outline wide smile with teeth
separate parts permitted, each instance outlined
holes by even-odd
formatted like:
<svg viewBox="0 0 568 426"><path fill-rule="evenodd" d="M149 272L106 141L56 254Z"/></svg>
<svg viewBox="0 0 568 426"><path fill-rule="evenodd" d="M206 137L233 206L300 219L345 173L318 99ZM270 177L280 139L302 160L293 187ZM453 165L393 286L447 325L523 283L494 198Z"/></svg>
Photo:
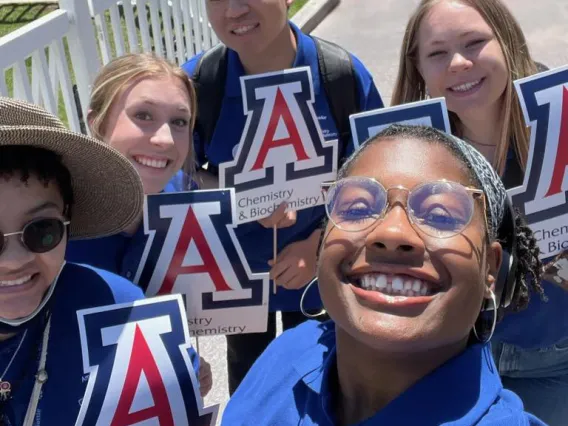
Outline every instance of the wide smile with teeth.
<svg viewBox="0 0 568 426"><path fill-rule="evenodd" d="M149 157L139 156L135 156L134 159L137 163L145 166L157 169L162 169L166 168L169 162L169 160L161 159L154 159Z"/></svg>
<svg viewBox="0 0 568 426"><path fill-rule="evenodd" d="M386 295L395 296L400 296L413 297L434 295L437 291L433 289L433 284L417 278L405 275L384 274L380 273L376 274L367 274L356 280L356 284L365 290L372 291L376 291Z"/></svg>
<svg viewBox="0 0 568 426"><path fill-rule="evenodd" d="M33 276L34 275L30 275L14 280L0 280L0 287L12 287L21 285L25 284L31 280Z"/></svg>
<svg viewBox="0 0 568 426"><path fill-rule="evenodd" d="M482 81L482 79L478 80L451 87L450 90L456 92L466 92L470 90L479 85Z"/></svg>
<svg viewBox="0 0 568 426"><path fill-rule="evenodd" d="M247 33L251 31L256 28L257 28L258 24L254 24L252 25L248 25L239 27L232 30L231 32L237 35L242 35Z"/></svg>

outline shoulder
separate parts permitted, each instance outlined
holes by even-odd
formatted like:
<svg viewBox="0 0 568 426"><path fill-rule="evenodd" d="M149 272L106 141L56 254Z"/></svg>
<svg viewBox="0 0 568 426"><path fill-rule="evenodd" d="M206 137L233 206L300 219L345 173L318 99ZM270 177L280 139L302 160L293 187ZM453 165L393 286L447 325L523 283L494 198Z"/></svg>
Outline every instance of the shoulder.
<svg viewBox="0 0 568 426"><path fill-rule="evenodd" d="M335 327L330 323L322 324L316 321L307 321L295 328L285 332L271 343L254 364L230 400L224 412L222 425L243 425L243 419L247 419L247 425L257 421L261 424L291 424L295 419L299 420L300 414L294 400L300 391L297 386L304 376L314 370L321 368L326 351L325 346L320 346L321 339Z"/></svg>
<svg viewBox="0 0 568 426"><path fill-rule="evenodd" d="M524 411L522 402L516 394L508 390L502 390L498 399L491 407L483 418L480 420L479 425L484 426L546 426L545 423L534 416Z"/></svg>
<svg viewBox="0 0 568 426"><path fill-rule="evenodd" d="M108 304L123 303L143 299L144 297L142 290L137 286L128 280L108 271L83 264L77 264L68 262L62 271L59 279L58 286L61 285L69 291L74 293L74 300L81 300L91 306L98 306Z"/></svg>
<svg viewBox="0 0 568 426"><path fill-rule="evenodd" d="M196 55L191 58L180 67L191 77L193 77L193 74L198 63L201 58L205 52L200 52L200 53Z"/></svg>
<svg viewBox="0 0 568 426"><path fill-rule="evenodd" d="M548 71L549 69L549 67L539 62L535 61L534 60L537 71L537 73L542 73L540 72Z"/></svg>
<svg viewBox="0 0 568 426"><path fill-rule="evenodd" d="M335 52L339 48L348 54L351 63L351 67L356 84L359 98L359 109L363 111L366 110L376 109L384 107L384 104L370 72L360 59L357 56L340 46L323 39L318 38L320 43L335 45L336 49L332 49L331 52Z"/></svg>
<svg viewBox="0 0 568 426"><path fill-rule="evenodd" d="M290 360L294 357L300 357L302 353L311 349L324 341L324 344L334 344L335 340L334 325L331 321L321 323L315 320L307 320L296 327L284 332L269 345L265 353L275 357L284 358Z"/></svg>
<svg viewBox="0 0 568 426"><path fill-rule="evenodd" d="M193 181L191 181L189 177L183 170L179 170L170 180L166 185L163 191L164 193L181 192L185 191L189 189L193 189Z"/></svg>
<svg viewBox="0 0 568 426"><path fill-rule="evenodd" d="M353 64L353 68L355 72L355 73L359 78L367 80L373 80L372 76L370 72L363 63L357 56L350 52L349 53Z"/></svg>
<svg viewBox="0 0 568 426"><path fill-rule="evenodd" d="M127 238L122 234L117 234L99 238L80 240L72 240L68 242L66 252L65 259L70 262L79 263L84 263L108 270L116 271L118 261L117 256L126 242Z"/></svg>
<svg viewBox="0 0 568 426"><path fill-rule="evenodd" d="M370 72L357 56L351 53L350 54L351 56L356 79L360 88L362 95L362 99L360 99L361 107L362 110L368 110L382 108L384 107L384 103L378 89Z"/></svg>

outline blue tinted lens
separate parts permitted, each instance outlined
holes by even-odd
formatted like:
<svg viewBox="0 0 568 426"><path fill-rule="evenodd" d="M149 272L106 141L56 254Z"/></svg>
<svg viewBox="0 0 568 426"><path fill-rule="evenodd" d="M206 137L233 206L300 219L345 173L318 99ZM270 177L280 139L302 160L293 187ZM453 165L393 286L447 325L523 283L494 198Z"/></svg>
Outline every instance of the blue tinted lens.
<svg viewBox="0 0 568 426"><path fill-rule="evenodd" d="M351 177L340 180L329 189L326 200L326 210L331 221L337 226L345 230L355 231L364 229L372 225L382 214L387 202L387 195L385 189L377 182L371 179L359 177Z"/></svg>
<svg viewBox="0 0 568 426"><path fill-rule="evenodd" d="M466 189L462 185L450 182L432 182L420 186L412 190L409 196L408 203L408 208L415 224L427 234L439 237L444 237L454 235L460 233L469 223L473 215L474 209L473 199Z"/></svg>

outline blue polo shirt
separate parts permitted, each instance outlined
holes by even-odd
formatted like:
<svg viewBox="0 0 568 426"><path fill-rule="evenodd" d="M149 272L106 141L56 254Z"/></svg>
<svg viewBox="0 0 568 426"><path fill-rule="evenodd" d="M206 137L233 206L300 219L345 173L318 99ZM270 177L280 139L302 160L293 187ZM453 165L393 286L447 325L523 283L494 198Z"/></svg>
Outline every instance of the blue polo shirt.
<svg viewBox="0 0 568 426"><path fill-rule="evenodd" d="M548 300L544 302L537 294L531 293L531 299L526 310L507 316L498 325L492 340L495 343L508 343L526 349L532 349L549 347L563 341L568 341L568 317L566 313L568 309L568 291L564 290L553 282L543 281L542 285ZM502 179L507 189L522 186L524 174L521 168L516 161L514 151L510 150L505 172ZM553 258L543 260L544 264L550 262Z"/></svg>
<svg viewBox="0 0 568 426"><path fill-rule="evenodd" d="M66 260L72 262L79 263L83 263L112 272L129 280L133 280L139 265L147 241L147 237L144 233L143 227L141 224L134 235L130 235L123 233L116 234L108 237L85 240L76 240L68 242L66 254ZM183 191L186 190L185 177L183 172L179 171L168 183L163 191L167 193Z"/></svg>
<svg viewBox="0 0 568 426"><path fill-rule="evenodd" d="M309 321L293 329L285 332L271 344L256 362L227 405L222 420L222 426L256 425L261 426L311 425L331 426L336 424L333 403L328 382L330 374L336 367L335 325L331 321L321 324L315 321ZM544 425L541 421L523 411L522 401L513 393L503 388L488 345L473 345L422 379L370 418L357 424L361 426L381 425L396 426L458 426L491 425L501 426Z"/></svg>
<svg viewBox="0 0 568 426"><path fill-rule="evenodd" d="M121 233L101 238L69 241L67 245L66 256L67 261L81 264L85 264L111 272L129 280L133 280L144 252L148 237L144 232L142 223L133 235ZM185 174L181 170L169 181L163 191L167 193L185 191L187 186ZM195 371L199 372L199 357L192 347L190 353Z"/></svg>
<svg viewBox="0 0 568 426"><path fill-rule="evenodd" d="M245 126L246 117L243 111L240 77L245 76L245 71L236 52L228 48L227 67L227 76L223 101L213 138L207 145L206 156L210 163L216 166L233 159L234 148L239 142ZM316 47L312 38L302 33L294 24L289 23L297 39L297 53L292 67L309 66L311 70L315 100L314 108L325 139L330 140L338 139L337 131L320 77ZM273 256L272 229L266 229L256 222L237 226L236 233L249 264L253 272L265 272L270 269L268 262ZM291 243L307 239L318 227L325 213L322 206L299 211L295 225L278 231L278 252ZM383 103L377 89L369 72L359 60L352 55L353 64L359 96L361 111L382 108ZM299 302L303 290L287 290L280 287L276 295L270 292L269 307L271 311L299 311ZM316 288L306 295L304 307L310 309L321 308L321 300L318 293ZM191 76L202 54L201 53L184 64L182 68ZM197 158L204 158L200 136L196 133L194 137ZM352 142L344 149L347 156L353 152ZM343 149L340 142L339 153Z"/></svg>
<svg viewBox="0 0 568 426"><path fill-rule="evenodd" d="M133 284L120 277L106 271L67 262L60 275L50 303L51 320L46 367L49 377L43 387L34 425L74 425L82 402L89 376L84 374L78 318L76 312L81 309L134 301L144 298L142 291ZM7 417L9 426L22 425L31 395L39 360L39 353L45 325L45 318L38 318L32 321L21 347L5 378L13 384L13 397L1 411ZM0 343L0 372L5 369L17 348L23 335L20 334Z"/></svg>

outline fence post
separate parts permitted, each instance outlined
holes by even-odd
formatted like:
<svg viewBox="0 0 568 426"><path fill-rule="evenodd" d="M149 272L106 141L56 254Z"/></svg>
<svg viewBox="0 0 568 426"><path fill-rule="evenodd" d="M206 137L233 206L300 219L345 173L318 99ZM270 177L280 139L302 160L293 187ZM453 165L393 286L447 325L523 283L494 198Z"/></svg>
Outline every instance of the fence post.
<svg viewBox="0 0 568 426"><path fill-rule="evenodd" d="M90 96L91 86L102 65L98 53L94 29L87 0L59 0L59 7L68 13L70 24L70 29L67 37L73 70L77 87L78 96L80 101L80 114L84 120L86 120Z"/></svg>

